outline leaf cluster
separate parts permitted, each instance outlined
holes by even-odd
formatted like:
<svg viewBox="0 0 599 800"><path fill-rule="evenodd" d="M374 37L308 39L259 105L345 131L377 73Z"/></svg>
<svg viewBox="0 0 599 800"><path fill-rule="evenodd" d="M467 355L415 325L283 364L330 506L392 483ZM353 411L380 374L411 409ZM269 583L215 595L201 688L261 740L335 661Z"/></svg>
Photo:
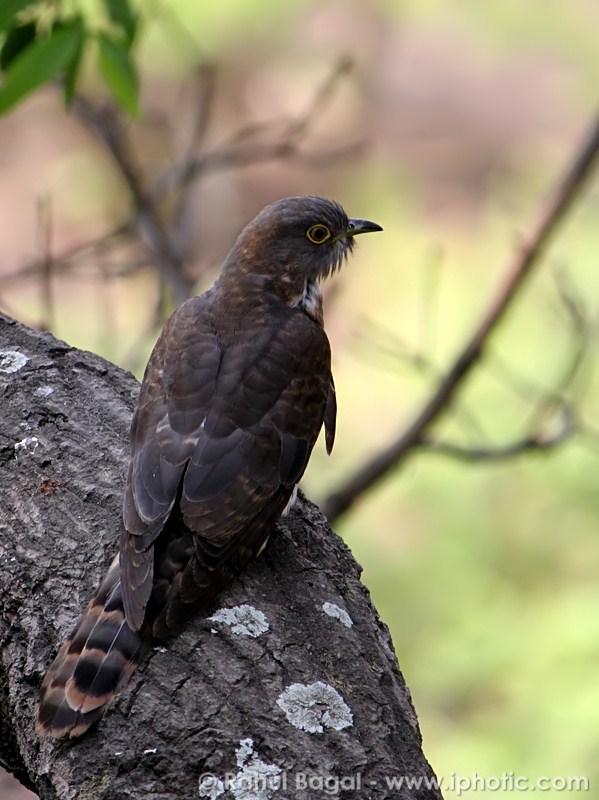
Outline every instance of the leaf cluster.
<svg viewBox="0 0 599 800"><path fill-rule="evenodd" d="M65 10L65 4L59 0L2 0L0 7L0 115L5 114L38 87L57 80L62 87L67 107L72 100L85 58L95 59L101 75L111 94L121 108L135 116L138 112L139 78L132 54L139 27L139 16L127 0L102 0L100 18L92 20L77 8Z"/></svg>

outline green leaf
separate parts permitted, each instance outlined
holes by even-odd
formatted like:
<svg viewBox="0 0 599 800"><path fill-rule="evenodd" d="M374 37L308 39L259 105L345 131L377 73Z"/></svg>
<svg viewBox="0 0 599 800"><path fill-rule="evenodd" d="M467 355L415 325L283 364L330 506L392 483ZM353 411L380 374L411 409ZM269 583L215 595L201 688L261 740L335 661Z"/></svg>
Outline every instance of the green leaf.
<svg viewBox="0 0 599 800"><path fill-rule="evenodd" d="M5 113L31 91L48 82L64 69L72 62L80 42L80 34L73 26L52 32L50 37L36 40L20 53L6 72L4 82L0 88L0 114Z"/></svg>
<svg viewBox="0 0 599 800"><path fill-rule="evenodd" d="M0 30L6 30L15 26L15 19L18 13L27 7L34 4L38 0L0 0Z"/></svg>
<svg viewBox="0 0 599 800"><path fill-rule="evenodd" d="M130 48L134 40L137 31L138 17L132 10L128 0L104 0L110 19L124 31L126 44Z"/></svg>
<svg viewBox="0 0 599 800"><path fill-rule="evenodd" d="M119 40L112 38L101 32L98 36L99 54L99 63L100 69L106 83L119 104L132 115L136 116L138 112L139 79L127 47Z"/></svg>
<svg viewBox="0 0 599 800"><path fill-rule="evenodd" d="M85 42L87 38L87 34L82 17L78 16L70 22L70 26L77 34L79 38L78 45L70 62L66 67L65 73L64 90L65 103L68 108L72 102L81 65Z"/></svg>
<svg viewBox="0 0 599 800"><path fill-rule="evenodd" d="M2 71L6 71L11 63L19 54L35 40L36 36L36 27L34 23L29 23L12 28L9 32L0 51L0 67Z"/></svg>

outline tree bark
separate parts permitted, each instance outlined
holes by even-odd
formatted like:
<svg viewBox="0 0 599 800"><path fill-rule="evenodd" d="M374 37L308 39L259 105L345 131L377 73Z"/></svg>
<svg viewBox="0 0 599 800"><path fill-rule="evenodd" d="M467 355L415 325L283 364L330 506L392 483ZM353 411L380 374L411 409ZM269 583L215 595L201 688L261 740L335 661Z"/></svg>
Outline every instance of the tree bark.
<svg viewBox="0 0 599 800"><path fill-rule="evenodd" d="M34 710L41 678L62 640L68 635L116 550L128 448L128 427L139 387L134 378L110 363L0 315L0 463L2 471L0 495L0 761L44 800L170 798L317 798L336 793L350 798L441 798L421 748L421 736L409 693L400 673L387 628L381 623L360 580L360 568L315 506L302 498L278 527L264 552L204 615L200 614L179 637L158 644L98 725L79 740L40 743L34 734Z"/></svg>

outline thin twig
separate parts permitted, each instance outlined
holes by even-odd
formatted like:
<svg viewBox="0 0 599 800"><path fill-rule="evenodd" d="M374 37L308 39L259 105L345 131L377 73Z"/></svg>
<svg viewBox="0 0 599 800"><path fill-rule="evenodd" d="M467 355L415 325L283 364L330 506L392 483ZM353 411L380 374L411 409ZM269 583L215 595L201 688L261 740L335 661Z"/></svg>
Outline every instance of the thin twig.
<svg viewBox="0 0 599 800"><path fill-rule="evenodd" d="M197 152L202 149L203 144L209 129L209 125L211 121L216 94L216 69L214 64L204 62L197 67L195 77L195 89L193 121L188 135L188 139L181 162L185 164L192 160Z"/></svg>
<svg viewBox="0 0 599 800"><path fill-rule="evenodd" d="M264 139L273 126L272 122L249 123L233 134L229 141L214 150L171 166L156 182L155 193L158 198L168 186L177 185L186 185L208 172L251 165L267 161L293 157L301 160L305 165L316 166L350 155L363 146L363 142L354 142L320 153L308 154L299 152L299 145L306 137L315 119L326 106L341 80L351 71L352 63L347 59L342 59L334 67L314 94L304 112L297 117L284 121L282 131L273 142L256 141L257 135Z"/></svg>
<svg viewBox="0 0 599 800"><path fill-rule="evenodd" d="M190 195L194 185L190 168L196 158L196 154L202 150L209 129L215 103L216 87L216 70L214 65L209 63L203 63L196 69L193 103L194 112L190 131L188 135L186 144L178 161L181 177L176 188L176 194L171 227L173 239L177 246L180 253L192 257L192 249L191 242L193 238L189 236L188 225L189 212L192 207L190 200Z"/></svg>
<svg viewBox="0 0 599 800"><path fill-rule="evenodd" d="M531 434L506 444L489 447L469 447L449 441L426 437L416 444L415 448L466 462L493 462L502 461L533 452L548 452L558 447L578 432L578 428L573 410L565 404L562 408L562 420L559 428L553 435L544 435L539 432Z"/></svg>
<svg viewBox="0 0 599 800"><path fill-rule="evenodd" d="M493 299L481 322L412 424L385 449L367 463L338 490L325 501L323 509L330 522L336 520L392 470L397 467L416 446L421 443L427 430L450 406L458 389L480 359L490 336L504 317L527 279L546 251L551 238L579 195L599 156L599 120L598 116L587 140L576 153L571 164L529 235L519 248L507 270L503 285Z"/></svg>
<svg viewBox="0 0 599 800"><path fill-rule="evenodd" d="M52 284L53 263L52 254L52 207L48 197L38 199L38 210L39 242L41 253L40 287L42 315L39 327L44 330L52 330L55 322L55 314Z"/></svg>
<svg viewBox="0 0 599 800"><path fill-rule="evenodd" d="M130 143L116 113L108 107L96 108L87 99L77 95L72 101L72 110L86 126L104 145L110 154L130 192L136 213L136 220L141 240L149 242L151 250L156 260L158 269L168 282L176 300L180 302L188 298L194 282L184 273L184 263L173 244L166 228L163 224L151 193L146 190L141 172L137 167Z"/></svg>
<svg viewBox="0 0 599 800"><path fill-rule="evenodd" d="M71 270L81 261L87 262L91 255L98 255L113 247L116 242L131 232L127 223L120 224L98 238L75 245L67 249L61 254L53 257L53 273L58 274ZM41 257L15 270L0 275L0 284L7 285L14 283L20 283L30 278L37 278L44 269L44 261Z"/></svg>

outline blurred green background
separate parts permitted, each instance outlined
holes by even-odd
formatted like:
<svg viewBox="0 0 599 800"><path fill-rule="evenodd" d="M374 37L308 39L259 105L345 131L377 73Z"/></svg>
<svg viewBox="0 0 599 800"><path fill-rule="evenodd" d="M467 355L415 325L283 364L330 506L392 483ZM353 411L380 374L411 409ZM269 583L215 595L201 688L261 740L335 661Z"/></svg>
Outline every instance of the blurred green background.
<svg viewBox="0 0 599 800"><path fill-rule="evenodd" d="M256 142L276 137L280 121L302 114L336 62L352 58L354 69L337 82L302 142L302 155L207 172L194 188L183 224L194 247L189 266L199 292L208 287L239 228L265 204L281 196L308 193L335 197L351 214L379 221L386 233L360 240L357 255L327 291L327 329L332 341L339 408L337 443L331 459L319 445L303 484L309 496L322 500L409 423L495 294L522 232L527 231L597 110L599 78L599 3L595 0L421 0L354 2L153 0L142 5L143 25L135 52L142 79L141 119L127 123L137 161L154 179L184 149L194 110L193 73L200 60L214 62L217 82L204 147L214 150L247 124L258 124ZM572 390L585 431L551 453L488 464L464 464L440 455L421 452L366 497L336 526L364 568L363 578L391 635L421 723L425 753L437 774L449 782L452 775L589 776L591 788L599 785L599 536L599 458L594 430L599 386L592 367L598 351L592 339L582 382ZM47 88L0 121L0 302L4 310L31 324L45 322L58 337L140 372L157 334L151 318L158 296L156 273L126 250L84 254L72 271L54 273L44 289L38 278L10 277L49 248L55 257L117 225L129 208L128 193L104 150ZM466 444L498 445L526 433L534 399L552 390L570 356L573 335L556 285L556 273L567 276L592 336L599 306L599 185L595 180L493 340L484 360L436 431ZM101 91L91 66L81 88L92 95ZM357 141L365 145L343 158L326 155ZM118 265L133 265L129 274L119 275Z"/></svg>

